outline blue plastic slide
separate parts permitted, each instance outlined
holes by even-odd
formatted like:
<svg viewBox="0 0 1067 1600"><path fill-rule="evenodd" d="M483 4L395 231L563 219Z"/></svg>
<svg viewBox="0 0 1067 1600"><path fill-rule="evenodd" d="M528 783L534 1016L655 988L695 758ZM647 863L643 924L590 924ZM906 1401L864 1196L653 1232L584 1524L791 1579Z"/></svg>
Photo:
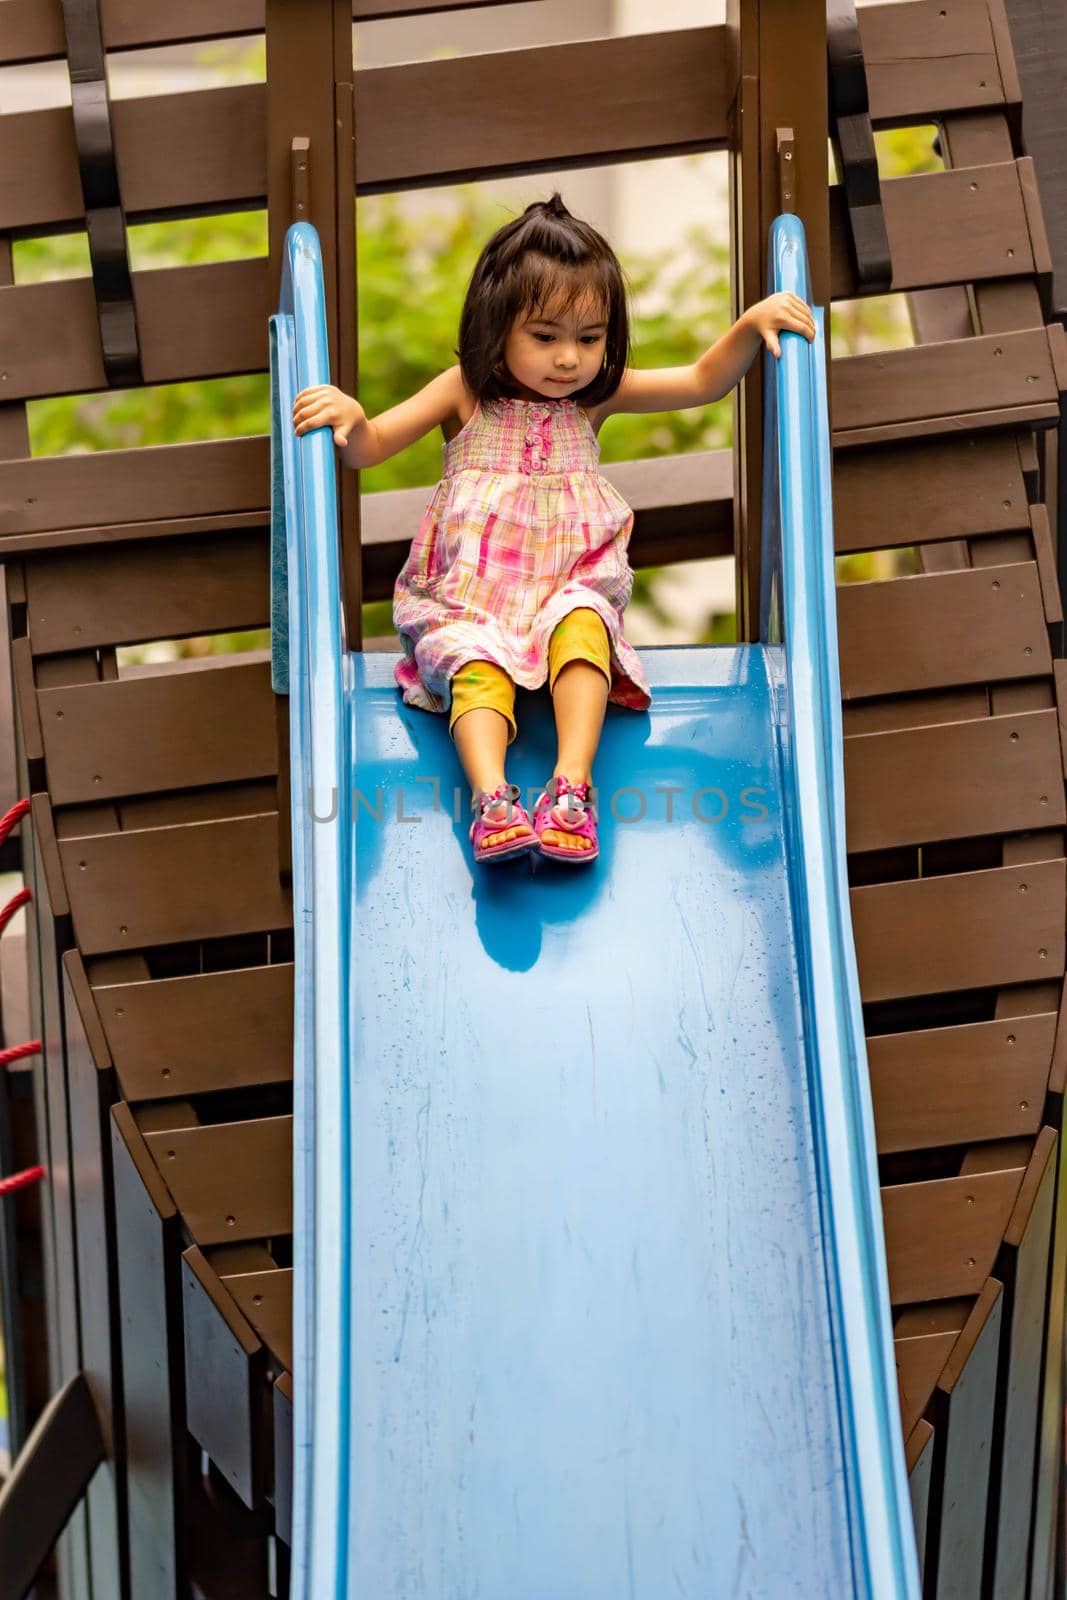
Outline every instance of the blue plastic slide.
<svg viewBox="0 0 1067 1600"><path fill-rule="evenodd" d="M340 609L334 448L329 428L295 438L289 416L296 391L329 380L318 240L310 225L289 230L279 315L272 317L274 686L290 695L295 953L294 1481L293 1600L829 1600L918 1600L919 1582L899 1422L870 1099L848 903L822 311L816 344L784 332L780 361L769 357L763 643L642 651L654 694L648 715L610 707L597 765L602 859L591 870L524 861L474 871L467 839L468 797L444 719L401 705L390 656L346 651ZM537 790L552 771L552 709L543 691L520 695L513 781ZM771 286L809 297L802 224L785 215L773 226Z"/></svg>

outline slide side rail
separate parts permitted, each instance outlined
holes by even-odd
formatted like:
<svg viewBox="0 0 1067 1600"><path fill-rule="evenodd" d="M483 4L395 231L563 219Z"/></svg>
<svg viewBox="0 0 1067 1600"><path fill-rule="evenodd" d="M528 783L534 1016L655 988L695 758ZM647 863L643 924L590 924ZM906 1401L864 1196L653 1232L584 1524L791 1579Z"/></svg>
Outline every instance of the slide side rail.
<svg viewBox="0 0 1067 1600"><path fill-rule="evenodd" d="M823 1222L856 1596L879 1600L919 1600L920 1583L900 1424L873 1116L847 880L841 696L837 640L830 444L823 308L815 308L815 342L794 331L780 333L780 358L765 351L765 429L760 628L775 689L791 898L796 939L809 1093ZM804 225L796 215L777 216L770 233L768 293L788 291L811 303Z"/></svg>
<svg viewBox="0 0 1067 1600"><path fill-rule="evenodd" d="M272 663L274 688L289 695L295 993L294 997L293 1468L291 1600L344 1595L347 1573L349 1307L348 1260L349 1125L347 995L352 838L345 680L348 665L341 612L336 469L331 429L320 428L297 437L291 419L293 400L302 389L330 381L322 265L318 234L309 223L296 223L286 233L279 312L270 318Z"/></svg>

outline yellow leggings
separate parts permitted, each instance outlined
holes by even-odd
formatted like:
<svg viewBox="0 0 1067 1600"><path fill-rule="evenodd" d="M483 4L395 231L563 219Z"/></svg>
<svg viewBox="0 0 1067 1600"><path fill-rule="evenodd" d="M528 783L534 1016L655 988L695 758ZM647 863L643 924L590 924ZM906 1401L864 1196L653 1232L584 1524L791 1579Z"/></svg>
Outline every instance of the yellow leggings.
<svg viewBox="0 0 1067 1600"><path fill-rule="evenodd" d="M549 641L549 684L551 692L561 668L572 660L585 660L599 668L611 684L610 646L606 627L597 612L589 608L576 608L569 612L554 629ZM487 707L503 714L509 725L508 744L514 740L517 730L514 713L515 685L506 672L494 663L483 660L471 660L463 664L451 679L452 704L449 728L451 732L458 717L476 707Z"/></svg>

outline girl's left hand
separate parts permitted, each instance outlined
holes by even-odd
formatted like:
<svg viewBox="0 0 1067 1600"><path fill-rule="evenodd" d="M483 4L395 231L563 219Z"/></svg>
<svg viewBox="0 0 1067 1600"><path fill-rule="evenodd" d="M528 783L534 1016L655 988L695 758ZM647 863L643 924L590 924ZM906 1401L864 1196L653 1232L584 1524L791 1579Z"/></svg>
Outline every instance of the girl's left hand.
<svg viewBox="0 0 1067 1600"><path fill-rule="evenodd" d="M783 291L764 299L748 309L744 317L758 332L768 348L776 358L780 356L780 344L776 333L785 330L799 332L813 342L815 335L815 323L810 307L796 295Z"/></svg>

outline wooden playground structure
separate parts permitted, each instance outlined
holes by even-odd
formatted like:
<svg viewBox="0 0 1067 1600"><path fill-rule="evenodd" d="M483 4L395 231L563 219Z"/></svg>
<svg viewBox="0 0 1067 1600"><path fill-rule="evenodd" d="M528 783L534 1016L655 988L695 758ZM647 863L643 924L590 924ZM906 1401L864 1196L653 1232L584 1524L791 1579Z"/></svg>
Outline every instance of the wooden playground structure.
<svg viewBox="0 0 1067 1600"><path fill-rule="evenodd" d="M818 305L886 291L909 296L915 347L833 360L831 391L836 553L915 548L915 575L838 587L851 899L874 1101L903 1430L925 1595L973 1600L1052 1600L1062 1579L1067 1178L1059 1154L1067 1064L1067 662L1061 659L1067 518L1056 497L1067 356L1046 222L1067 200L1030 154L1062 114L1047 86L1067 69L1067 23L1046 66L1035 64L1035 8L1008 0L915 0L826 10L825 0L729 0L726 24L352 71L352 22L463 8L426 0L5 1L0 65L69 59L75 106L12 115L0 152L0 619L0 814L25 799L0 845L0 866L26 879L30 1048L0 1019L0 1178L42 1164L47 1180L0 1198L0 1289L16 1471L0 1492L0 1600L57 1592L66 1600L259 1600L288 1594L292 1433L292 921L287 714L271 687L269 650L120 668L122 646L269 626L270 461L268 436L30 459L25 403L39 397L266 371L284 235L293 220L312 221L322 242L333 381L358 391L354 204L358 194L716 149L730 152L735 307L761 299L786 144ZM607 470L635 510L634 567L734 554L741 639L759 634L762 393L758 362L739 392L736 451L627 463ZM109 102L103 52L266 31L267 83ZM424 500L421 490L363 496L349 471L340 478L343 594L350 647L360 649L361 603L388 597ZM126 224L267 207L268 257L131 274ZM11 241L86 228L94 277L17 287ZM877 184L871 129L936 124L944 170ZM839 182L827 181L827 132L838 151Z"/></svg>

